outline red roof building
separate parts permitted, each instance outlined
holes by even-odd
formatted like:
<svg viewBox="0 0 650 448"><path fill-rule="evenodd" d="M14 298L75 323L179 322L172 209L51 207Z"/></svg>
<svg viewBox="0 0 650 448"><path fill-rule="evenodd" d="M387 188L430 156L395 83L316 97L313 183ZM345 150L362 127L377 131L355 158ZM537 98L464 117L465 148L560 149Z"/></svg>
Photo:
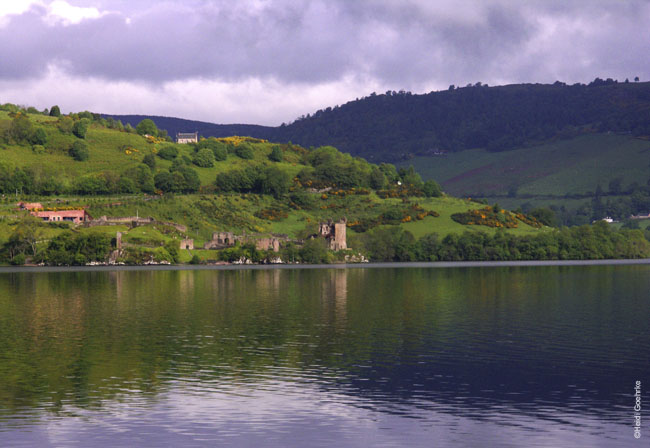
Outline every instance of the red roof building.
<svg viewBox="0 0 650 448"><path fill-rule="evenodd" d="M69 210L49 211L45 211L31 212L32 215L40 218L44 221L53 222L67 222L80 223L92 220L92 218L86 211L82 209L83 210Z"/></svg>
<svg viewBox="0 0 650 448"><path fill-rule="evenodd" d="M16 205L22 210L28 210L43 209L43 207L41 203L32 203L20 202Z"/></svg>

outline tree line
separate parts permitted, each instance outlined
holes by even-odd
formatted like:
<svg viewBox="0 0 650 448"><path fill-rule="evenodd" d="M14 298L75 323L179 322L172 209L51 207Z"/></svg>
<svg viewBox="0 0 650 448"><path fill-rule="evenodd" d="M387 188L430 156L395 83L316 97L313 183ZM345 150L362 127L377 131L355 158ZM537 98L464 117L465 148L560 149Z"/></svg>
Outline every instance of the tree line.
<svg viewBox="0 0 650 448"><path fill-rule="evenodd" d="M465 232L461 234L449 234L443 237L435 233L428 234L416 240L411 233L398 227L387 227L374 229L361 235L353 245L368 255L372 261L497 261L520 260L570 260L640 258L650 257L650 230L615 230L603 221L595 224L572 227L565 227L528 236L520 236L502 231L498 231L491 235L484 232Z"/></svg>
<svg viewBox="0 0 650 448"><path fill-rule="evenodd" d="M342 150L375 161L396 161L414 155L424 155L436 149L455 151L474 148L485 148L491 151L501 151L538 143L554 138L592 131L629 133L635 135L650 135L650 83L619 83L611 79L603 80L597 78L593 83L568 85L558 81L551 85L531 84L491 87L478 83L460 88L451 85L449 90L418 95L407 92L387 92L383 94L375 94L332 108L328 108L300 118L292 123L276 129L272 137L276 141L292 140L306 146L333 145Z"/></svg>

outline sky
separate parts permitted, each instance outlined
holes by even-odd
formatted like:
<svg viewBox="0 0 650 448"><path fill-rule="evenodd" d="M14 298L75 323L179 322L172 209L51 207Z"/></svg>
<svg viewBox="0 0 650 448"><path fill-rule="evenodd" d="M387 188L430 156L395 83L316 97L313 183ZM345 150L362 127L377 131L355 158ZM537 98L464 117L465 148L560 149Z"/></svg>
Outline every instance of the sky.
<svg viewBox="0 0 650 448"><path fill-rule="evenodd" d="M171 116L217 123L240 123L277 125L324 108L389 90L423 93L479 82L490 85L518 83L589 82L595 78L650 80L650 0L229 0L0 0L0 103L8 102L45 109L57 103L63 112L89 111L113 114L141 114Z"/></svg>

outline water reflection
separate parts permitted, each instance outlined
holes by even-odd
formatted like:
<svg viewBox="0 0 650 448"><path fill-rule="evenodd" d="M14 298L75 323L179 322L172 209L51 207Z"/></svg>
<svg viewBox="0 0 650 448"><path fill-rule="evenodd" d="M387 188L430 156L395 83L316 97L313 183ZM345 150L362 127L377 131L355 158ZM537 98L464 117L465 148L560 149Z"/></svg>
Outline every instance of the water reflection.
<svg viewBox="0 0 650 448"><path fill-rule="evenodd" d="M595 266L526 268L180 271L130 271L2 274L0 280L0 437L17 445L129 446L128 440L140 440L143 445L200 445L209 441L238 446L257 444L281 446L306 439L302 446L369 446L427 445L432 438L461 446L476 444L545 446L552 439L560 446L604 446L632 444L629 415L631 385L650 368L648 266Z"/></svg>

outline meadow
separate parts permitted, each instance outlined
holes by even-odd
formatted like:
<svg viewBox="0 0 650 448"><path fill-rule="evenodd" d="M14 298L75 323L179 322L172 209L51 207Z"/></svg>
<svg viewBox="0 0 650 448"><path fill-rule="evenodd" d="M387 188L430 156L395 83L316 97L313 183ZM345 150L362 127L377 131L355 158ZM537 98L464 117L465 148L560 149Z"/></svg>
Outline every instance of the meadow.
<svg viewBox="0 0 650 448"><path fill-rule="evenodd" d="M489 197L499 195L542 197L550 195L559 196L593 193L599 184L605 191L612 180L620 179L624 187L636 182L644 186L648 180L648 167L650 163L650 141L628 135L602 134L588 134L531 147L498 152L489 152L483 149L475 149L449 153L445 156L416 157L401 163L400 166L413 165L424 179L435 179L441 183L447 193L459 196Z"/></svg>

